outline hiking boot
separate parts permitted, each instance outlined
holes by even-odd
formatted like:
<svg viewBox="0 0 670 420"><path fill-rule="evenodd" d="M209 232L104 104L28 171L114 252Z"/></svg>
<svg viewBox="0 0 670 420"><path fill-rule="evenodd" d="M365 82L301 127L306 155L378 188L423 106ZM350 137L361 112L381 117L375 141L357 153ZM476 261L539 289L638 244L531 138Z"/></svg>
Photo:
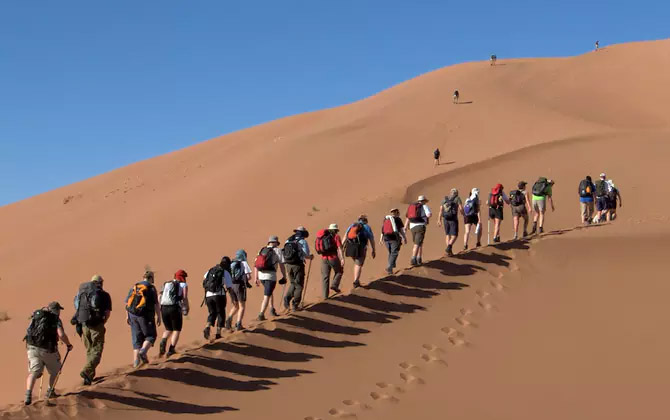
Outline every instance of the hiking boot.
<svg viewBox="0 0 670 420"><path fill-rule="evenodd" d="M232 317L227 317L224 324L224 328L230 330L232 329Z"/></svg>
<svg viewBox="0 0 670 420"><path fill-rule="evenodd" d="M464 245L464 250L468 250L468 245L466 245L468 244Z"/></svg>
<svg viewBox="0 0 670 420"><path fill-rule="evenodd" d="M412 257L410 261L410 265L412 266L416 266L418 265L417 260L415 257Z"/></svg>
<svg viewBox="0 0 670 420"><path fill-rule="evenodd" d="M493 242L495 243L499 243L500 241L500 237L494 237Z"/></svg>
<svg viewBox="0 0 670 420"><path fill-rule="evenodd" d="M301 311L302 309L301 305L298 303L299 304L294 303L292 306L293 311Z"/></svg>
<svg viewBox="0 0 670 420"><path fill-rule="evenodd" d="M421 257L417 257L416 260L417 265L421 265L422 263L422 259Z"/></svg>
<svg viewBox="0 0 670 420"><path fill-rule="evenodd" d="M60 397L60 395L52 388L48 388L46 392L45 397L47 399Z"/></svg>
<svg viewBox="0 0 670 420"><path fill-rule="evenodd" d="M139 352L139 356L141 360L144 364L149 364L149 360L146 352L141 350Z"/></svg>
<svg viewBox="0 0 670 420"><path fill-rule="evenodd" d="M276 312L275 308L271 308L270 311L270 312L273 317L277 317L280 315Z"/></svg>
<svg viewBox="0 0 670 420"><path fill-rule="evenodd" d="M167 340L166 338L162 338L159 345L159 357L165 356L167 344Z"/></svg>
<svg viewBox="0 0 670 420"><path fill-rule="evenodd" d="M391 268L386 268L385 271L388 275L392 275L393 273L393 269Z"/></svg>
<svg viewBox="0 0 670 420"><path fill-rule="evenodd" d="M284 303L284 308L286 308L286 312L290 312L291 308L291 304L290 300L285 300Z"/></svg>
<svg viewBox="0 0 670 420"><path fill-rule="evenodd" d="M26 391L24 403L25 406L27 406L31 405L32 401L32 392L30 391Z"/></svg>
<svg viewBox="0 0 670 420"><path fill-rule="evenodd" d="M133 367L135 368L139 368L142 364L142 361L139 359L135 359L133 363Z"/></svg>
<svg viewBox="0 0 670 420"><path fill-rule="evenodd" d="M525 230L524 229L523 236L524 238L528 236L528 232Z"/></svg>
<svg viewBox="0 0 670 420"><path fill-rule="evenodd" d="M533 223L533 226L530 234L533 235L537 232L537 223L535 223L537 222Z"/></svg>
<svg viewBox="0 0 670 420"><path fill-rule="evenodd" d="M88 386L92 384L92 382L93 378L92 378L84 372L82 372L81 371L80 376L83 380L83 384L84 386Z"/></svg>
<svg viewBox="0 0 670 420"><path fill-rule="evenodd" d="M266 319L265 315L261 313L261 314L258 315L257 320L260 321L265 321Z"/></svg>
<svg viewBox="0 0 670 420"><path fill-rule="evenodd" d="M513 241L514 239L515 241L518 239L518 235L515 233L513 237Z"/></svg>
<svg viewBox="0 0 670 420"><path fill-rule="evenodd" d="M361 283L358 281L354 281L353 283L353 287L356 288L361 287Z"/></svg>
<svg viewBox="0 0 670 420"><path fill-rule="evenodd" d="M452 252L452 247L451 245L447 247L447 254L449 257L453 257L454 255L453 250Z"/></svg>
<svg viewBox="0 0 670 420"><path fill-rule="evenodd" d="M176 354L176 350L175 350L174 346L170 346L170 347L167 352L166 357L169 357L175 354Z"/></svg>
<svg viewBox="0 0 670 420"><path fill-rule="evenodd" d="M334 286L330 288L334 293L340 293L341 291L338 287L334 287Z"/></svg>
<svg viewBox="0 0 670 420"><path fill-rule="evenodd" d="M210 329L209 327L205 327L203 331L203 335L206 340L209 340L210 338Z"/></svg>
<svg viewBox="0 0 670 420"><path fill-rule="evenodd" d="M222 337L223 336L219 333L216 333L215 336L215 340L221 339Z"/></svg>
<svg viewBox="0 0 670 420"><path fill-rule="evenodd" d="M481 245L482 247L481 242L477 242L476 245L476 247L481 247Z"/></svg>
<svg viewBox="0 0 670 420"><path fill-rule="evenodd" d="M237 322L235 325L235 330L238 331L244 330L243 329L243 327L241 322Z"/></svg>
<svg viewBox="0 0 670 420"><path fill-rule="evenodd" d="M539 229L539 233L542 234L544 231L543 227L540 227Z"/></svg>

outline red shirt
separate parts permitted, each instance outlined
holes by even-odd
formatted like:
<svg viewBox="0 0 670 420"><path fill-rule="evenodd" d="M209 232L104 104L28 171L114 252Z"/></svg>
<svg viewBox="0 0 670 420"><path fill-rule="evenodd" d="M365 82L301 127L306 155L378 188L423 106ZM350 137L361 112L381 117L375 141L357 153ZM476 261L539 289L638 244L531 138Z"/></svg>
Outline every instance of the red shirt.
<svg viewBox="0 0 670 420"><path fill-rule="evenodd" d="M337 251L332 255L321 255L322 259L325 260L335 260L339 258ZM342 246L342 242L340 237L338 234L334 234L335 241L337 249L340 249Z"/></svg>

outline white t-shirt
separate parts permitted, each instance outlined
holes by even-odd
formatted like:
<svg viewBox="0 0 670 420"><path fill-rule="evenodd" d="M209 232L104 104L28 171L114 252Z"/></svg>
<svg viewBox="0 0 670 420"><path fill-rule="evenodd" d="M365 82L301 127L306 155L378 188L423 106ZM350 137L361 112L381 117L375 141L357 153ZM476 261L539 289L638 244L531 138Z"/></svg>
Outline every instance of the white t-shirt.
<svg viewBox="0 0 670 420"><path fill-rule="evenodd" d="M284 263L283 253L279 247L272 247L272 249L275 253L277 258L276 260L275 269L270 271L264 271L258 270L258 279L261 281L265 280L272 281L277 281L277 264Z"/></svg>
<svg viewBox="0 0 670 420"><path fill-rule="evenodd" d="M428 205L424 204L423 207L423 211L426 217L424 217L424 222L415 223L410 221L409 225L410 231L414 226L419 226L426 225L428 221L428 218L432 216L432 213Z"/></svg>
<svg viewBox="0 0 670 420"><path fill-rule="evenodd" d="M207 291L205 297L218 296L224 295L227 288L232 287L232 278L230 274L227 270L224 270L224 289L220 292L213 292ZM204 274L203 281L207 276L209 270Z"/></svg>

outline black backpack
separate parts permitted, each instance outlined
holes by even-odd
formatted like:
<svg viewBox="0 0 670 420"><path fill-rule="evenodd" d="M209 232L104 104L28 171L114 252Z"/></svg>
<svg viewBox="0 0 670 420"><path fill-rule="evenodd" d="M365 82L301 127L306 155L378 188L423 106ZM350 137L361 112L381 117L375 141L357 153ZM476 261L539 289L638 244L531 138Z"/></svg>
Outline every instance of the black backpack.
<svg viewBox="0 0 670 420"><path fill-rule="evenodd" d="M455 201L455 197L445 197L445 202L443 206L444 216L447 219L452 220L457 217L458 211L458 206Z"/></svg>
<svg viewBox="0 0 670 420"><path fill-rule="evenodd" d="M599 180L596 184L596 196L599 197L606 197L608 192L607 183L603 180Z"/></svg>
<svg viewBox="0 0 670 420"><path fill-rule="evenodd" d="M44 349L52 352L56 350L58 341L58 324L59 316L45 309L38 309L31 315L31 322L28 328L24 339L27 344Z"/></svg>
<svg viewBox="0 0 670 420"><path fill-rule="evenodd" d="M203 282L203 287L207 292L216 293L220 293L223 289L224 270L221 266L217 264L208 271Z"/></svg>
<svg viewBox="0 0 670 420"><path fill-rule="evenodd" d="M593 188L590 181L589 181L585 179L580 182L578 192L579 190L579 196L583 198L591 197L593 193Z"/></svg>
<svg viewBox="0 0 670 420"><path fill-rule="evenodd" d="M232 282L235 284L243 284L245 281L245 270L242 261L234 260L231 264L231 270Z"/></svg>
<svg viewBox="0 0 670 420"><path fill-rule="evenodd" d="M512 206L520 206L525 204L525 196L523 192L524 191L518 190L512 190L509 195Z"/></svg>
<svg viewBox="0 0 670 420"><path fill-rule="evenodd" d="M533 186L532 191L533 195L540 197L542 197L546 196L546 190L549 184L548 183L547 179L543 177L542 177L538 179L538 180Z"/></svg>
<svg viewBox="0 0 670 420"><path fill-rule="evenodd" d="M75 300L76 318L79 323L94 326L102 322L104 314L103 313L104 297L102 289L100 285L94 282L88 282L81 285L80 286L78 294Z"/></svg>
<svg viewBox="0 0 670 420"><path fill-rule="evenodd" d="M288 264L298 265L302 263L301 252L300 246L298 240L295 236L291 236L284 246L282 251L285 263Z"/></svg>

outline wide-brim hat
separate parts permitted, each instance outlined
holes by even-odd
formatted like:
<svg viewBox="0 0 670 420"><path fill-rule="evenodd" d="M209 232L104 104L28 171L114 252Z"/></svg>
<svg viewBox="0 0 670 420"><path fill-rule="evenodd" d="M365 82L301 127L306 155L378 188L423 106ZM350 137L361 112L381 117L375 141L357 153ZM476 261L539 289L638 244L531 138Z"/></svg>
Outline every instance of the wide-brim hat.
<svg viewBox="0 0 670 420"><path fill-rule="evenodd" d="M270 236L268 240L268 244L273 243L275 243L280 244L278 236Z"/></svg>
<svg viewBox="0 0 670 420"><path fill-rule="evenodd" d="M300 226L295 229L294 228L294 233L301 233L304 238L307 238L309 235L309 233L307 229L303 226Z"/></svg>
<svg viewBox="0 0 670 420"><path fill-rule="evenodd" d="M422 202L426 202L430 201L425 197L427 196L421 195L420 194L417 200L417 201Z"/></svg>
<svg viewBox="0 0 670 420"><path fill-rule="evenodd" d="M392 210L391 208L389 212L391 213L398 212L399 212L399 209L397 208L392 208Z"/></svg>
<svg viewBox="0 0 670 420"><path fill-rule="evenodd" d="M64 309L60 304L60 303L56 301L52 301L54 302L49 303L47 307L49 311L63 310Z"/></svg>
<svg viewBox="0 0 670 420"><path fill-rule="evenodd" d="M332 224L330 224L328 230L332 230L339 231L339 229L338 224L334 223Z"/></svg>

